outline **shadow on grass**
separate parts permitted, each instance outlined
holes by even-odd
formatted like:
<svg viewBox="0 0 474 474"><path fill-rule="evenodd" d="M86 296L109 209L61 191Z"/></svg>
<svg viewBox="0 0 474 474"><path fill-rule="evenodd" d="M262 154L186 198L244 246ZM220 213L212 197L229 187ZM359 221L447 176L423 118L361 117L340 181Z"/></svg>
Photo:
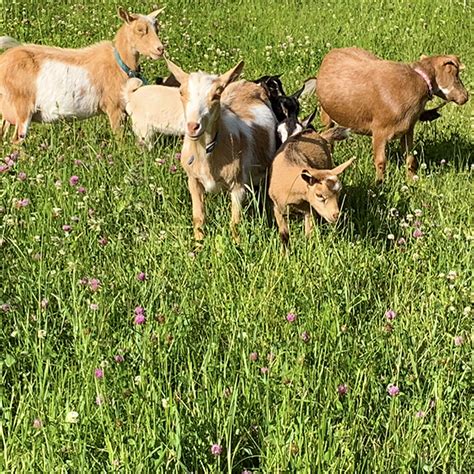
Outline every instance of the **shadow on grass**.
<svg viewBox="0 0 474 474"><path fill-rule="evenodd" d="M452 165L456 171L460 171L472 165L474 161L473 157L474 143L468 140L464 137L454 133L449 139L437 140L433 139L425 140L418 146L419 152L420 160L426 163L429 168L435 165L439 165L443 160Z"/></svg>

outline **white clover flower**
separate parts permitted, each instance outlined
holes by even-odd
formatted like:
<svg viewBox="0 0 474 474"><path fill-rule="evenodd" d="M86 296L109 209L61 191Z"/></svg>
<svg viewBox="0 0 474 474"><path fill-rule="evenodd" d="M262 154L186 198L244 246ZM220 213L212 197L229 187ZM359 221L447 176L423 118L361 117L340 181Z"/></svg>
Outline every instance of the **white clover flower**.
<svg viewBox="0 0 474 474"><path fill-rule="evenodd" d="M66 422L72 424L78 423L79 419L79 413L75 411L71 411L67 413L65 419Z"/></svg>

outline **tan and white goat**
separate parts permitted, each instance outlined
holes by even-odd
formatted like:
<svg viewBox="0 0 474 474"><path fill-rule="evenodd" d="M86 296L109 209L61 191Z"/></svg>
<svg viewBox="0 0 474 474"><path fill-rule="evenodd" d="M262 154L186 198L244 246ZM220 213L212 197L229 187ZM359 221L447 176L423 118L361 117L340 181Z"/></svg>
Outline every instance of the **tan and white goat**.
<svg viewBox="0 0 474 474"><path fill-rule="evenodd" d="M148 85L142 86L142 81L137 78L133 78L127 81L123 91L123 98L125 105L125 109L131 120L133 130L138 139L140 145L146 145L148 149L152 149L154 136L158 133L170 135L178 135L183 136L185 133L185 128L184 111L181 102L179 88L162 85Z"/></svg>
<svg viewBox="0 0 474 474"><path fill-rule="evenodd" d="M37 45L22 45L7 37L0 38L0 49L11 48L0 56L0 112L3 118L2 131L8 128L8 124L15 125L14 143L24 141L31 121L40 122L52 122L62 119L87 118L103 112L107 114L113 131L119 128L124 109L121 98L122 89L128 78L138 76L139 55L144 55L156 60L163 55L164 48L157 34L158 26L156 18L162 9L145 16L130 13L120 8L118 12L124 23L117 32L114 42L104 41L83 49L68 49Z"/></svg>
<svg viewBox="0 0 474 474"><path fill-rule="evenodd" d="M347 138L349 130L339 127L335 127L320 134L312 129L308 129L288 139L279 150L272 164L270 176L269 194L274 204L274 213L283 243L287 244L289 239L289 230L285 216L291 207L304 213L305 219L305 235L310 236L312 229L312 220L311 209L313 209L327 221L333 224L338 219L339 213L338 199L342 186L338 177L354 160L353 158L334 168L332 160L332 148L335 141Z"/></svg>
<svg viewBox="0 0 474 474"><path fill-rule="evenodd" d="M277 122L269 103L268 96L262 87L247 81L234 82L239 76L243 68L243 62L219 76L198 72L188 74L172 62L167 60L168 67L180 83L180 90L186 124L184 141L181 158L181 162L188 176L188 183L192 201L194 234L196 240L201 240L204 236L202 228L205 220L204 197L205 192L229 191L231 195L232 207L231 229L235 240L239 240L236 225L240 222L241 206L248 186L259 183L264 176L275 151L275 131Z"/></svg>

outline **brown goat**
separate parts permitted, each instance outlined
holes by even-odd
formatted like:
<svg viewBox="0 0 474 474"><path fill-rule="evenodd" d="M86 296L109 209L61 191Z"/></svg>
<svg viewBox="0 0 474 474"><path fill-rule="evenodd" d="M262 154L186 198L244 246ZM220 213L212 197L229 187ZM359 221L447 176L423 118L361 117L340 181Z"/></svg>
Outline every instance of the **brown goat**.
<svg viewBox="0 0 474 474"><path fill-rule="evenodd" d="M331 50L323 60L317 77L316 92L322 108L322 122L329 127L334 122L356 133L372 136L372 140L377 181L383 180L386 164L385 150L387 142L395 138L400 138L403 151L406 153L407 173L411 178L417 171L417 162L412 153L414 127L424 110L426 103L435 95L446 101L452 101L461 106L468 100L468 94L459 77L459 71L464 68L457 56L423 56L419 61L409 64L383 60L369 52L358 48L344 48Z"/></svg>
<svg viewBox="0 0 474 474"><path fill-rule="evenodd" d="M81 49L68 49L37 45L22 45L8 37L0 37L0 49L10 49L0 56L0 113L3 119L0 133L5 133L10 123L16 126L12 142L18 143L24 140L31 121L46 122L75 118L84 119L102 112L107 113L113 131L119 128L124 109L121 97L122 89L129 77L136 77L138 73L138 63L140 54L156 59L162 56L164 48L157 34L158 26L155 18L163 10L158 10L148 15L133 14L119 8L119 16L124 22L116 35L114 43L106 41Z"/></svg>
<svg viewBox="0 0 474 474"><path fill-rule="evenodd" d="M338 219L339 213L338 197L342 187L338 177L354 160L353 158L334 168L331 154L333 144L337 140L342 140L348 137L348 130L341 127L334 127L320 134L312 129L308 129L288 139L279 150L272 164L269 188L269 193L274 205L274 213L283 243L288 243L289 237L289 232L285 216L289 206L303 212L305 216L305 233L308 237L312 230L312 219L311 212L312 208L327 221L333 223Z"/></svg>

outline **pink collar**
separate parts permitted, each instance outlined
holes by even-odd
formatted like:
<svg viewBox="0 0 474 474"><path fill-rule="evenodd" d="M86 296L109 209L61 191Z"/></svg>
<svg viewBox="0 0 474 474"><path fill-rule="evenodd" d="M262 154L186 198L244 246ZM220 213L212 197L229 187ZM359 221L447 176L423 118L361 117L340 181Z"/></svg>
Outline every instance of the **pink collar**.
<svg viewBox="0 0 474 474"><path fill-rule="evenodd" d="M433 89L429 78L425 72L420 69L416 68L414 68L414 71L421 76L422 79L424 80L428 87L429 93L429 98L431 99L433 96Z"/></svg>

